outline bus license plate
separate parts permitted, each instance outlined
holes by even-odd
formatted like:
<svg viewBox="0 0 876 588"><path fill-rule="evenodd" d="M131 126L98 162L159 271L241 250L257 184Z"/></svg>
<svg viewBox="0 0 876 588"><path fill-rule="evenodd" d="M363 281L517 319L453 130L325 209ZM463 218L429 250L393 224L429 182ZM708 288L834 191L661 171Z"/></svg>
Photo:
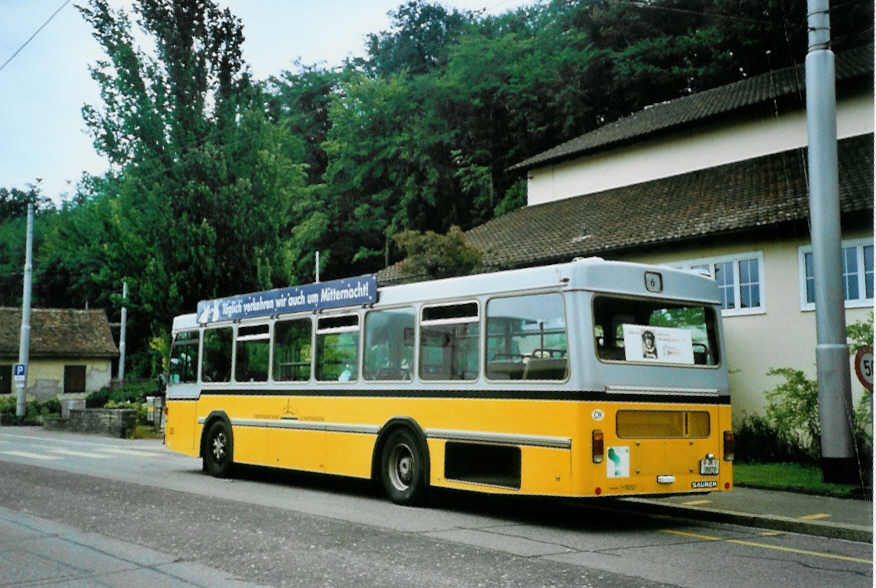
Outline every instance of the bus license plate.
<svg viewBox="0 0 876 588"><path fill-rule="evenodd" d="M700 460L699 465L700 475L719 475L719 462L717 458L707 458Z"/></svg>

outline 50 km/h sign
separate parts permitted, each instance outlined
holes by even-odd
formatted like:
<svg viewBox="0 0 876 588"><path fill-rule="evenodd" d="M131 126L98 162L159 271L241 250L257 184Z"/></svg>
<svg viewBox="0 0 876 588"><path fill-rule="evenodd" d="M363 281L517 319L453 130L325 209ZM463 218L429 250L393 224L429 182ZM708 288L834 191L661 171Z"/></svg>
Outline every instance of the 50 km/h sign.
<svg viewBox="0 0 876 588"><path fill-rule="evenodd" d="M856 352L855 359L855 371L859 380L865 388L871 392L873 391L873 351L872 346L866 346L861 348Z"/></svg>

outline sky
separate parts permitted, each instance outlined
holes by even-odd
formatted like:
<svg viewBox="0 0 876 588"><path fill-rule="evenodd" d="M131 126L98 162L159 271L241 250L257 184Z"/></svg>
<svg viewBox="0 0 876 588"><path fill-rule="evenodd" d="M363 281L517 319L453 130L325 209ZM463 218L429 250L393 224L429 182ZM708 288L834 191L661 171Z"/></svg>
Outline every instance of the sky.
<svg viewBox="0 0 876 588"><path fill-rule="evenodd" d="M64 5L64 0L0 0L0 64L5 63L50 16L63 5L57 14L0 72L0 187L24 189L41 177L43 194L58 202L71 195L82 172L101 174L107 170L107 163L94 149L81 115L83 104L100 105L98 85L90 78L88 66L104 56L75 6L86 0L73 0ZM403 0L218 0L219 6L228 7L244 22L244 56L255 77L261 79L293 68L297 58L304 64L324 63L330 66L339 65L347 56L363 56L365 35L389 29L390 21L387 12L399 6ZM444 7L471 10L485 9L492 15L530 4L535 0L443 0ZM130 8L132 0L111 0L112 6Z"/></svg>

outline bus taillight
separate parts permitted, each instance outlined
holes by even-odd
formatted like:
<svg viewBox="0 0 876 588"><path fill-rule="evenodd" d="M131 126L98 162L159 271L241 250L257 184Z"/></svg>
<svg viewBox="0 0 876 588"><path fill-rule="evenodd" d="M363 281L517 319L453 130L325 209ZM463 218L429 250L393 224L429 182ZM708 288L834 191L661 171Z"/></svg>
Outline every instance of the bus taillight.
<svg viewBox="0 0 876 588"><path fill-rule="evenodd" d="M723 459L726 461L733 461L735 456L735 442L734 433L731 431L723 431Z"/></svg>
<svg viewBox="0 0 876 588"><path fill-rule="evenodd" d="M604 459L604 436L601 430L596 429L592 431L592 460L594 464L602 463Z"/></svg>

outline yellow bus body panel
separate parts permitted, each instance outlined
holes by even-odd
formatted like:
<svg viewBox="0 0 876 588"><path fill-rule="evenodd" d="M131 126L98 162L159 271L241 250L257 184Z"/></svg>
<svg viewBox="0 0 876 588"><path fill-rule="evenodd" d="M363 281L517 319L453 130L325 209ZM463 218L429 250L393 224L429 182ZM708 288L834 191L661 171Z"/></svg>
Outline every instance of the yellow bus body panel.
<svg viewBox="0 0 876 588"><path fill-rule="evenodd" d="M413 421L428 437L430 485L491 493L563 496L610 496L718 491L732 488L732 462L723 461L723 431L731 429L729 405L511 399L302 396L211 395L206 390L198 401L170 401L166 436L168 448L189 455L198 455L202 426L196 423L218 410L226 414L233 423L241 419L255 419L270 426L233 426L233 457L236 462L365 478L370 478L378 430L395 418ZM453 431L485 436L510 435L525 441L509 443L520 448L520 488L449 479L445 475L445 448ZM614 422L617 410L684 411L709 413L709 437L653 438L619 436ZM720 461L719 475L700 475L698 463L709 455L715 455ZM592 430L599 429L604 435L604 455L601 463L593 463ZM305 430L282 428L285 421L319 427L326 424L326 429ZM525 442L526 438L546 438L562 446L545 446ZM331 430L329 426L360 427L357 432ZM660 483L657 476L673 476L672 483ZM610 458L609 453L621 458L618 466ZM487 441L463 441L490 445Z"/></svg>
<svg viewBox="0 0 876 588"><path fill-rule="evenodd" d="M167 419L165 425L165 444L168 449L190 456L199 456L199 446L201 427L197 423L197 413L198 403L194 401L182 401L168 400L167 405Z"/></svg>

